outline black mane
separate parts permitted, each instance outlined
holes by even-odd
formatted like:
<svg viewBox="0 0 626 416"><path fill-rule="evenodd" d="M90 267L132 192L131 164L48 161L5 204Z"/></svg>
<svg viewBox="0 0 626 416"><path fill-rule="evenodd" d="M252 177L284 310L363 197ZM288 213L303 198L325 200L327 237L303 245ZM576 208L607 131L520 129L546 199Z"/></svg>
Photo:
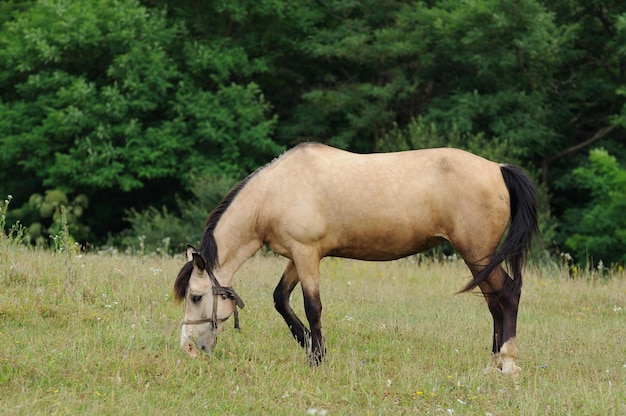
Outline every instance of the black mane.
<svg viewBox="0 0 626 416"><path fill-rule="evenodd" d="M246 185L249 181L260 169L258 169L240 182L228 192L221 202L217 205L209 215L207 219L201 241L200 250L200 254L205 262L206 269L210 274L217 264L218 258L217 245L213 233L220 219L224 213L238 194ZM183 300L185 297L189 281L193 267L191 260L183 266L176 279L174 285L174 296L176 300Z"/></svg>
<svg viewBox="0 0 626 416"><path fill-rule="evenodd" d="M233 188L229 191L223 199L213 210L209 215L207 219L202 237L199 251L206 265L206 270L211 271L214 269L217 264L218 259L217 246L213 233L219 221L232 202L241 190L246 186L249 181L258 171L256 171L241 181Z"/></svg>
<svg viewBox="0 0 626 416"><path fill-rule="evenodd" d="M280 157L277 157L266 165L258 168L244 179L235 185L212 211L209 215L206 222L200 245L199 252L205 263L206 269L210 274L217 265L218 257L217 245L213 233L220 219L239 193L255 175L268 166L275 162ZM184 300L193 266L190 261L183 266L176 279L174 285L174 295L176 300ZM285 153L290 152L296 148L312 145L318 143L301 143Z"/></svg>
<svg viewBox="0 0 626 416"><path fill-rule="evenodd" d="M189 260L181 269L176 279L173 287L175 300L181 301L185 298L188 285L191 274L193 267L193 263Z"/></svg>

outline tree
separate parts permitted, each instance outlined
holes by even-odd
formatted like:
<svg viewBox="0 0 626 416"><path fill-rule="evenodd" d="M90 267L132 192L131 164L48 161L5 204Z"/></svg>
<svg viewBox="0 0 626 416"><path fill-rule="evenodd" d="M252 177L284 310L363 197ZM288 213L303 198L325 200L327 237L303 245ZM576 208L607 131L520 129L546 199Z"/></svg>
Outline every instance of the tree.
<svg viewBox="0 0 626 416"><path fill-rule="evenodd" d="M496 0L485 0L467 3L444 1L427 3L367 1L363 2L341 1L326 6L326 18L310 41L302 43L302 48L319 62L312 88L303 94L304 102L295 109L291 131L304 137L308 134L335 145L371 152L390 128L407 126L414 118L421 117L426 124L435 124L440 131L453 130L509 142L521 158L538 160L561 137L555 128L561 122L557 104L551 102L551 82L563 59L563 50L572 43L572 34L556 25L550 12L535 0L513 3Z"/></svg>
<svg viewBox="0 0 626 416"><path fill-rule="evenodd" d="M602 260L605 264L618 263L622 264L626 263L626 254L623 249L626 245L626 175L626 169L620 166L615 157L611 156L605 149L597 148L590 151L587 164L574 169L573 174L576 184L583 190L588 191L591 197L590 202L582 207L571 208L566 212L564 226L568 231L569 236L565 243L577 262L582 263L590 261L592 265Z"/></svg>
<svg viewBox="0 0 626 416"><path fill-rule="evenodd" d="M141 191L169 187L186 191L192 177L206 175L241 177L283 150L270 138L277 120L270 113L271 107L256 84L239 75L249 75L263 70L238 49L218 42L205 42L189 39L184 25L169 22L162 11L149 10L132 0L70 2L51 0L41 0L14 14L14 18L6 21L0 34L0 153L1 191L25 201L30 194L46 189L59 189L69 194L83 192L102 209L107 203L117 213L138 203L131 200L139 194L145 205L160 202L162 195Z"/></svg>

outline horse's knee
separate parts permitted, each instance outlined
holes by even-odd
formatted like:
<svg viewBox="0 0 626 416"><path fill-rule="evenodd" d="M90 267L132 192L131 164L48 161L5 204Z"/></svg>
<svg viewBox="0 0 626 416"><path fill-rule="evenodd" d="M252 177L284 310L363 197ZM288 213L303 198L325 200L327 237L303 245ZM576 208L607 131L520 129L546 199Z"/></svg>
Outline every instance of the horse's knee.
<svg viewBox="0 0 626 416"><path fill-rule="evenodd" d="M283 316L284 316L290 312L289 301L290 295L297 283L297 280L292 282L288 281L285 274L283 274L273 293L273 297L275 309Z"/></svg>
<svg viewBox="0 0 626 416"><path fill-rule="evenodd" d="M285 311L286 302L284 294L284 286L283 279L281 279L275 289L273 293L274 307L282 316Z"/></svg>

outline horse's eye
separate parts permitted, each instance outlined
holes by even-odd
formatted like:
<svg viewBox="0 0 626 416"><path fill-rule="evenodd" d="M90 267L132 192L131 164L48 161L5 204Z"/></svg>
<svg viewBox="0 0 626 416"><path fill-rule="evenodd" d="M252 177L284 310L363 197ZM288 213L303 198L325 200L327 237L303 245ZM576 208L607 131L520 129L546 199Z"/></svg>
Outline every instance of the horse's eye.
<svg viewBox="0 0 626 416"><path fill-rule="evenodd" d="M192 302L192 303L196 304L200 302L202 298L202 295L192 295L190 298Z"/></svg>

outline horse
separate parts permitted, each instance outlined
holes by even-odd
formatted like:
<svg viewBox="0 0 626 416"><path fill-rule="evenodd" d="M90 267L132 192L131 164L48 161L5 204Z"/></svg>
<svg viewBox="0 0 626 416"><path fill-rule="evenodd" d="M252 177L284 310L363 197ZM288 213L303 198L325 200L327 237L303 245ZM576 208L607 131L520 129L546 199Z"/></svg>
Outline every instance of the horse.
<svg viewBox="0 0 626 416"><path fill-rule="evenodd" d="M316 365L323 361L326 351L322 331L319 263L323 257L331 256L372 261L389 261L420 253L447 241L464 260L473 278L459 293L480 288L493 319L491 367L503 373L518 374L516 337L517 317L522 285L522 269L533 240L538 237L536 188L520 167L497 163L459 149L439 148L387 153L357 154L318 143L304 143L296 146L251 174L234 187L208 216L198 250L188 245L187 260L174 282L174 298L186 304L179 345L192 357L201 352L209 354L227 319L234 315L235 327L240 327L237 311L245 305L232 287L233 277L242 264L265 245L289 261L273 293L275 308L283 318L295 339L307 352L309 364ZM299 282L301 286L308 329L290 306L290 295Z"/></svg>

